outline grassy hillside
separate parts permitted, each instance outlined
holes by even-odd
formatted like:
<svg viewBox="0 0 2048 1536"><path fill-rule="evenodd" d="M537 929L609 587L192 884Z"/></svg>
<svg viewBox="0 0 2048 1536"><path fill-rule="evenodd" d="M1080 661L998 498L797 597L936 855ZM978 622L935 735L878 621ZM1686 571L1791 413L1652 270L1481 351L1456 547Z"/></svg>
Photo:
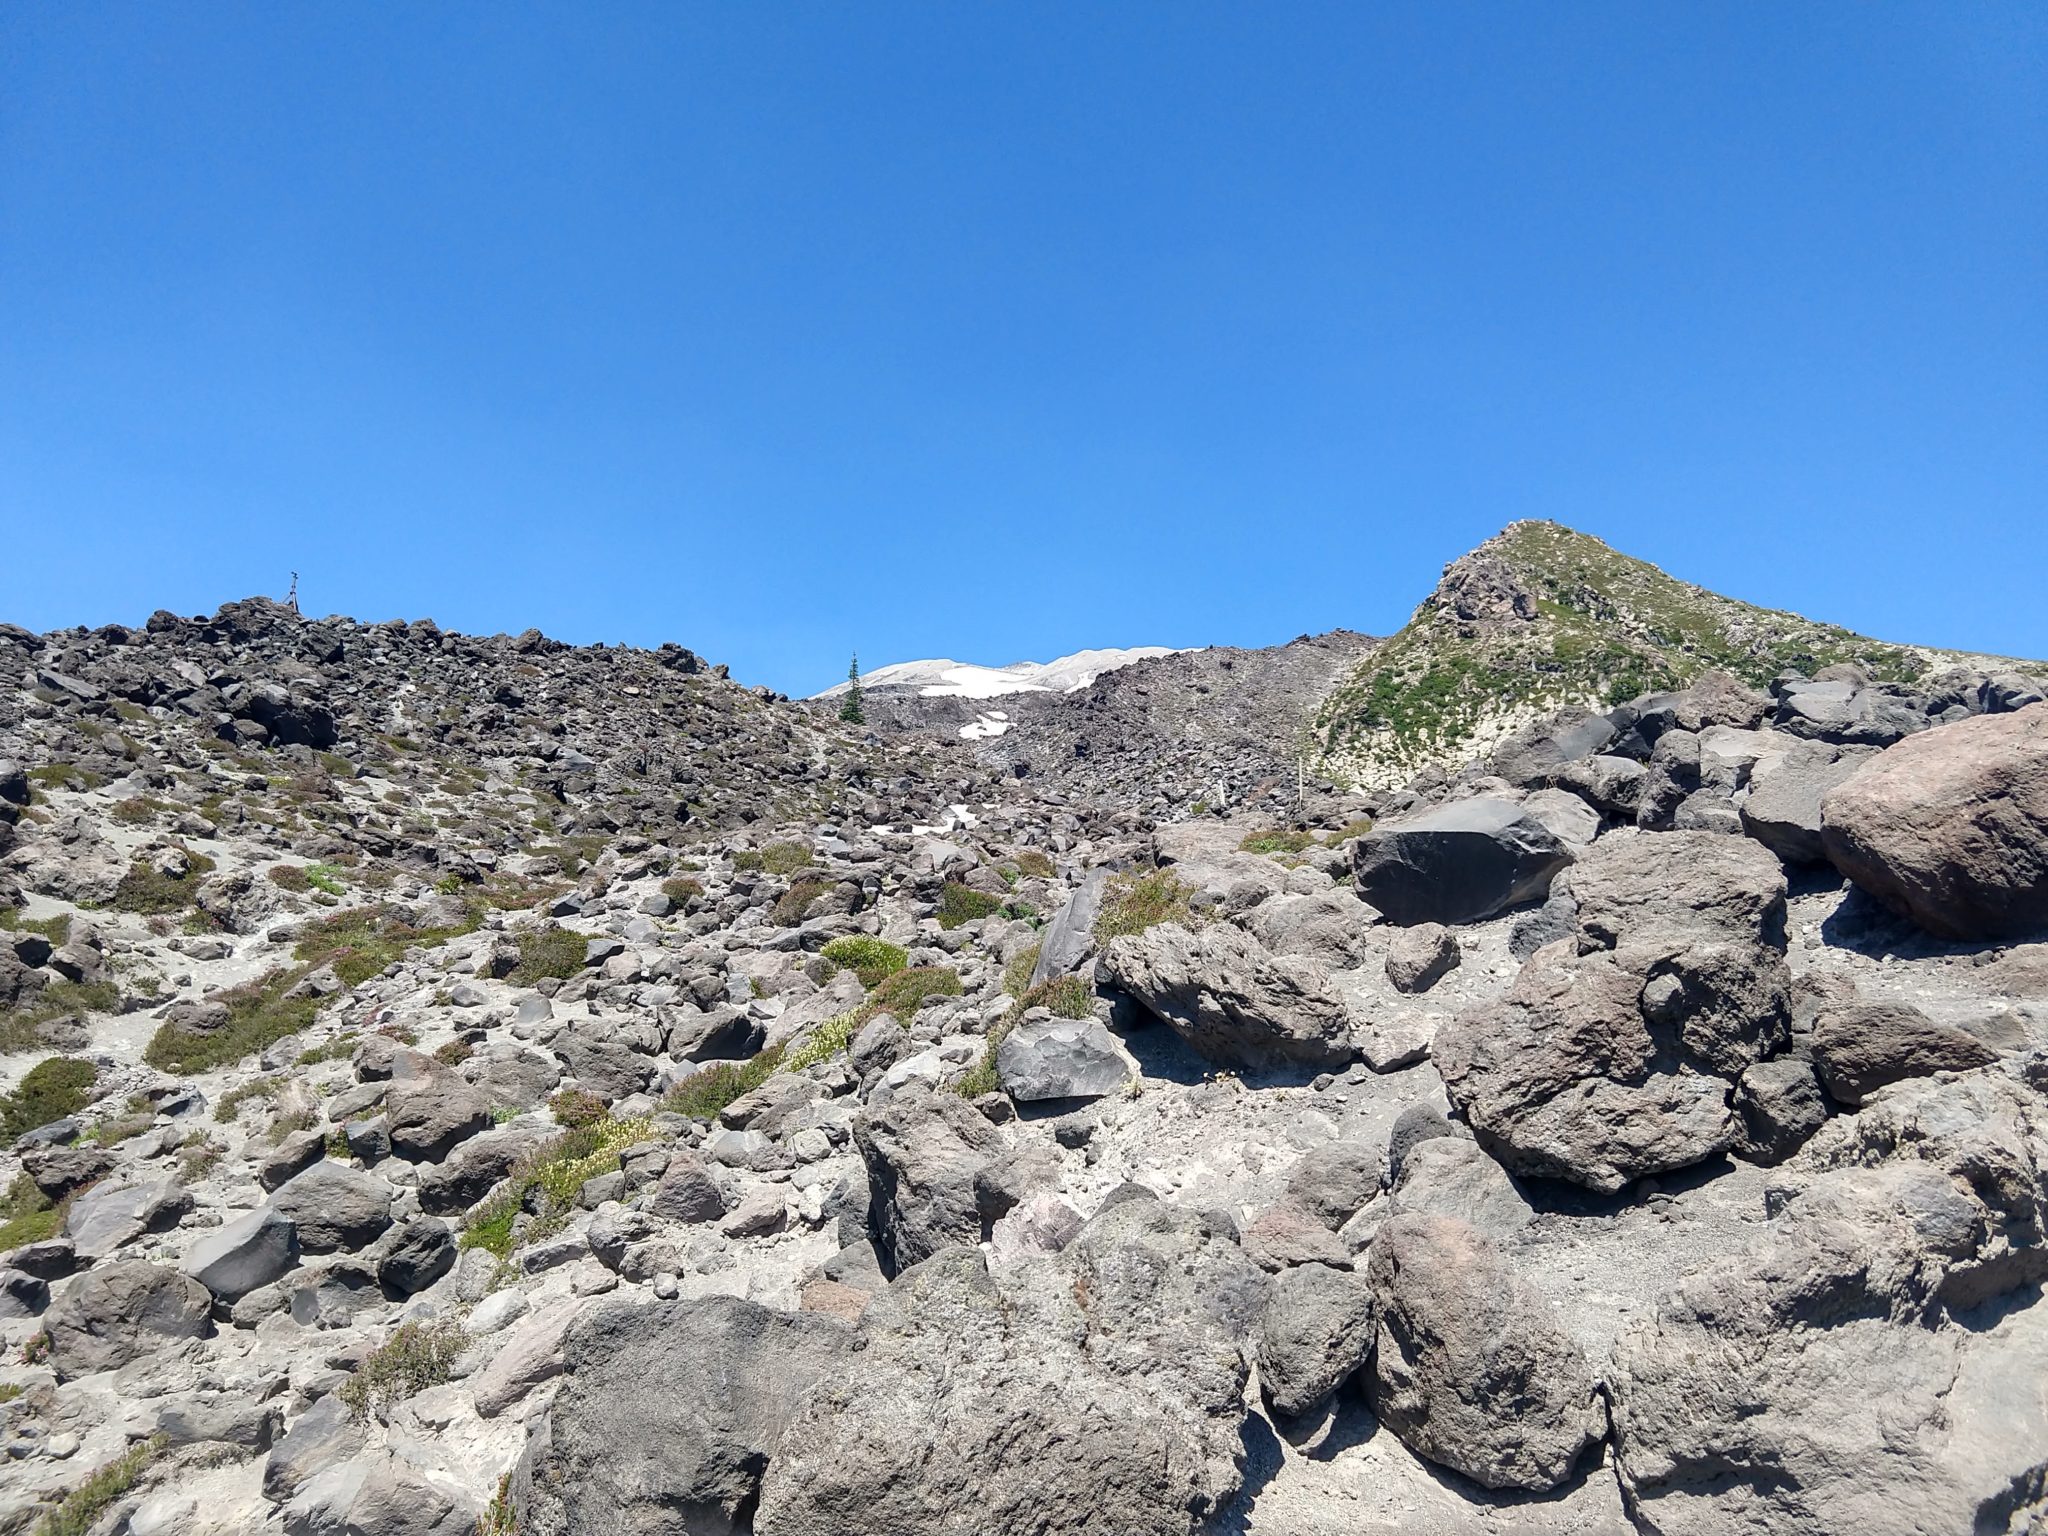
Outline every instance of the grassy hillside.
<svg viewBox="0 0 2048 1536"><path fill-rule="evenodd" d="M1788 668L1810 673L1832 664L1854 661L1881 678L1909 681L1941 666L1981 658L1878 641L1838 627L1743 603L1677 580L1586 535L1550 522L1519 522L1446 568L1444 579L1402 630L1378 646L1327 698L1312 721L1322 771L1369 787L1398 784L1429 764L1461 762L1481 752L1529 719L1567 705L1604 707L1655 689L1680 687L1707 669L1720 667L1760 687Z"/></svg>

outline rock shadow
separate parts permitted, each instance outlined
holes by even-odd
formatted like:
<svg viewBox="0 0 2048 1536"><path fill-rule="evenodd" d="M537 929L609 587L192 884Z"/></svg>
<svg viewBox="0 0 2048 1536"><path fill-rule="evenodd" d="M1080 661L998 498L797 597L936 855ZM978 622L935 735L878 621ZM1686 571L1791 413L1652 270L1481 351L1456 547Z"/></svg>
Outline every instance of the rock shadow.
<svg viewBox="0 0 2048 1536"><path fill-rule="evenodd" d="M2011 938L1978 942L1947 941L1931 935L1854 885L1845 885L1841 902L1821 921L1821 937L1830 946L1851 951L1876 960L1904 960L1963 955L2000 950L2023 940Z"/></svg>

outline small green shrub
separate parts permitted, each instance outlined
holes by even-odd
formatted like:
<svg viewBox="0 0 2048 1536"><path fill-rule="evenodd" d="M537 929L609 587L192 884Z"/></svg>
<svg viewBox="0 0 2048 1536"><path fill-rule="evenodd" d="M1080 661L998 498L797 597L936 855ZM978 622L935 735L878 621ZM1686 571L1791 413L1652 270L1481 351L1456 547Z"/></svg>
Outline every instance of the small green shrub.
<svg viewBox="0 0 2048 1536"><path fill-rule="evenodd" d="M573 1129L595 1123L604 1118L606 1107L604 1101L594 1093L583 1089L565 1089L555 1094L549 1099L548 1106L555 1120L564 1127Z"/></svg>
<svg viewBox="0 0 2048 1536"><path fill-rule="evenodd" d="M729 1104L762 1085L783 1063L783 1049L778 1046L763 1051L744 1062L713 1062L681 1083L664 1101L664 1109L698 1120L711 1121Z"/></svg>
<svg viewBox="0 0 2048 1536"><path fill-rule="evenodd" d="M1039 850L1027 849L1013 855L1012 862L1023 876L1052 879L1056 872L1055 865L1048 855Z"/></svg>
<svg viewBox="0 0 2048 1536"><path fill-rule="evenodd" d="M321 1044L300 1052L295 1064L301 1067L315 1065L326 1061L346 1059L351 1056L359 1040L358 1033L344 1032Z"/></svg>
<svg viewBox="0 0 2048 1536"><path fill-rule="evenodd" d="M92 1062L76 1058L52 1057L31 1068L12 1092L0 1100L0 1138L10 1142L32 1130L71 1115L91 1101L90 1089L98 1077L98 1069Z"/></svg>
<svg viewBox="0 0 2048 1536"><path fill-rule="evenodd" d="M469 1042L458 1038L450 1040L437 1047L433 1053L435 1059L448 1066L458 1066L474 1054L474 1048Z"/></svg>
<svg viewBox="0 0 2048 1536"><path fill-rule="evenodd" d="M940 928L949 930L998 912L1003 905L999 898L972 888L959 882L948 881L943 885L937 915Z"/></svg>
<svg viewBox="0 0 2048 1536"><path fill-rule="evenodd" d="M287 1107L274 1115L264 1133L264 1140L273 1147L280 1145L290 1136L312 1128L317 1122L318 1117L310 1106L300 1103Z"/></svg>
<svg viewBox="0 0 2048 1536"><path fill-rule="evenodd" d="M869 1017L864 1008L850 1011L828 1020L816 1027L795 1051L788 1054L781 1065L787 1070L800 1071L836 1057L847 1049L854 1035Z"/></svg>
<svg viewBox="0 0 2048 1536"><path fill-rule="evenodd" d="M1021 997L1030 985L1030 977L1043 953L1043 943L1033 945L1022 951L1006 965L1003 978L1003 990L1013 997Z"/></svg>
<svg viewBox="0 0 2048 1536"><path fill-rule="evenodd" d="M163 873L141 860L133 861L117 886L111 904L117 910L143 915L166 915L185 911L193 906L200 879L215 868L215 862L206 856L185 851L188 867L186 875L174 876Z"/></svg>
<svg viewBox="0 0 2048 1536"><path fill-rule="evenodd" d="M875 1013L887 1011L905 1020L914 1015L927 999L937 996L958 996L962 994L962 985L958 973L949 968L922 967L902 971L884 979L874 990L868 999Z"/></svg>
<svg viewBox="0 0 2048 1536"><path fill-rule="evenodd" d="M822 881L805 879L793 883L776 902L771 914L772 921L779 927L792 927L802 922L811 905L827 892L827 887Z"/></svg>
<svg viewBox="0 0 2048 1536"><path fill-rule="evenodd" d="M1196 890L1168 869L1139 874L1131 872L1116 875L1109 881L1094 931L1098 945L1105 945L1115 938L1134 935L1162 922L1189 924L1195 922L1189 903Z"/></svg>
<svg viewBox="0 0 2048 1536"><path fill-rule="evenodd" d="M132 1110L128 1112L110 1117L91 1128L86 1137L101 1146L114 1146L145 1133L155 1126L154 1112Z"/></svg>
<svg viewBox="0 0 2048 1536"><path fill-rule="evenodd" d="M1326 834L1323 840L1326 845L1335 848L1346 842L1369 833L1373 829L1374 823L1372 817L1356 817L1349 821L1345 825Z"/></svg>
<svg viewBox="0 0 2048 1536"><path fill-rule="evenodd" d="M871 990L887 977L903 971L907 964L907 953L903 948L870 935L847 935L824 945L821 956L838 968L852 970L865 988Z"/></svg>
<svg viewBox="0 0 2048 1536"><path fill-rule="evenodd" d="M1056 1017L1076 1020L1094 1017L1094 995L1090 986L1078 975L1062 975L1048 978L1023 993L1012 1006L1007 1017L1011 1023L1021 1020L1024 1013L1033 1008L1044 1007Z"/></svg>
<svg viewBox="0 0 2048 1536"><path fill-rule="evenodd" d="M126 1453L100 1466L47 1513L36 1528L36 1536L85 1536L115 1502L131 1492L168 1446L168 1437L159 1434L130 1448Z"/></svg>
<svg viewBox="0 0 2048 1536"><path fill-rule="evenodd" d="M885 1011L906 1019L914 1014L927 997L961 995L962 987L957 972L942 967L895 971L879 979L868 996L859 1006L820 1025L778 1064L782 1069L796 1071L827 1061L846 1050L852 1039L868 1022Z"/></svg>
<svg viewBox="0 0 2048 1536"><path fill-rule="evenodd" d="M301 866L280 863L269 867L265 872L267 880L281 889L301 894L310 888L310 879L305 868Z"/></svg>
<svg viewBox="0 0 2048 1536"><path fill-rule="evenodd" d="M308 927L294 948L294 956L307 970L329 964L345 986L354 987L382 973L411 947L430 948L476 930L478 918L472 917L459 926L423 929L409 924L398 909L383 904L335 913Z"/></svg>
<svg viewBox="0 0 2048 1536"><path fill-rule="evenodd" d="M61 914L45 919L32 919L22 915L22 908L0 908L0 930L41 934L54 946L60 946L68 941L71 922L69 914Z"/></svg>
<svg viewBox="0 0 2048 1536"><path fill-rule="evenodd" d="M780 876L788 876L812 863L812 852L803 844L791 841L775 841L757 850L742 850L733 854L733 865L736 870L758 871Z"/></svg>
<svg viewBox="0 0 2048 1536"><path fill-rule="evenodd" d="M57 1019L92 1012L112 1012L119 1006L120 994L115 984L109 981L78 983L60 980L47 985L23 1006L0 1016L0 1053L27 1052L43 1046L43 1026Z"/></svg>
<svg viewBox="0 0 2048 1536"><path fill-rule="evenodd" d="M500 1477L495 1494L477 1519L475 1536L520 1536L520 1522L511 1488L511 1474L507 1473Z"/></svg>
<svg viewBox="0 0 2048 1536"><path fill-rule="evenodd" d="M307 866L303 872L307 883L313 888L330 895L339 896L345 893L346 886L341 877L341 871L331 864L319 863Z"/></svg>
<svg viewBox="0 0 2048 1536"><path fill-rule="evenodd" d="M555 925L521 931L516 939L521 959L508 978L516 983L529 986L544 978L568 979L580 973L585 967L589 937Z"/></svg>
<svg viewBox="0 0 2048 1536"><path fill-rule="evenodd" d="M309 1027L323 1003L315 996L286 997L305 972L281 969L208 999L226 1004L229 1015L226 1025L206 1032L188 1031L168 1022L160 1025L144 1050L144 1060L157 1069L178 1075L190 1075L241 1060Z"/></svg>
<svg viewBox="0 0 2048 1536"><path fill-rule="evenodd" d="M1000 1090L1000 1082L995 1063L996 1051L1001 1039L992 1031L989 1043L975 1065L954 1084L954 1091L962 1097L972 1099Z"/></svg>
<svg viewBox="0 0 2048 1536"><path fill-rule="evenodd" d="M281 1095L289 1085L288 1080L280 1074L253 1078L223 1092L215 1102L213 1116L215 1122L223 1124L231 1123L244 1105L253 1101L267 1101Z"/></svg>
<svg viewBox="0 0 2048 1536"><path fill-rule="evenodd" d="M179 1153L179 1176L187 1185L196 1182L217 1167L225 1155L225 1149L221 1144L208 1137L186 1145Z"/></svg>
<svg viewBox="0 0 2048 1536"><path fill-rule="evenodd" d="M61 1206L44 1195L25 1172L16 1175L0 1200L0 1253L55 1236L62 1224L63 1212Z"/></svg>
<svg viewBox="0 0 2048 1536"><path fill-rule="evenodd" d="M407 1322L394 1331L386 1343L366 1357L340 1389L339 1397L357 1422L366 1421L372 1414L449 1380L453 1363L468 1343L458 1323L451 1319L439 1319L429 1322Z"/></svg>
<svg viewBox="0 0 2048 1536"><path fill-rule="evenodd" d="M562 1228L585 1182L617 1169L622 1150L650 1138L653 1126L649 1119L602 1119L567 1130L527 1155L465 1219L460 1246L487 1250L503 1260L522 1242L535 1241ZM532 1219L522 1235L514 1236L521 1212L532 1212Z"/></svg>
<svg viewBox="0 0 2048 1536"><path fill-rule="evenodd" d="M691 898L704 896L705 889L701 881L689 876L677 876L665 880L661 887L662 892L679 907L686 905Z"/></svg>
<svg viewBox="0 0 2048 1536"><path fill-rule="evenodd" d="M96 789L106 781L101 775L69 763L52 763L27 770L26 777L35 784L45 789L64 788Z"/></svg>
<svg viewBox="0 0 2048 1536"><path fill-rule="evenodd" d="M1263 855L1286 854L1299 854L1315 843L1315 836L1305 831L1291 829L1248 833L1240 843L1240 851Z"/></svg>

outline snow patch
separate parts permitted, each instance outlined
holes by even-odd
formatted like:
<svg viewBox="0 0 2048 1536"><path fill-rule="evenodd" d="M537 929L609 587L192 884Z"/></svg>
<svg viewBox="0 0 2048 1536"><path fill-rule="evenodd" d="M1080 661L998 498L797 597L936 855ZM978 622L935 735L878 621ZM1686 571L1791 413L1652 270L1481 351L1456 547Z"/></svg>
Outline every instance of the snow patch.
<svg viewBox="0 0 2048 1536"><path fill-rule="evenodd" d="M1010 729L1011 725L1006 711L987 711L979 714L975 722L960 728L958 734L962 739L973 740L999 737Z"/></svg>

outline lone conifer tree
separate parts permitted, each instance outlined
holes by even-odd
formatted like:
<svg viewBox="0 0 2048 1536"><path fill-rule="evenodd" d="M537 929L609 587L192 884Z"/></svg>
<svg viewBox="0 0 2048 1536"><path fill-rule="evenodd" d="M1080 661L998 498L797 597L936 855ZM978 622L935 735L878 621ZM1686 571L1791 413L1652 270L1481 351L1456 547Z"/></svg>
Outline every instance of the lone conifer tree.
<svg viewBox="0 0 2048 1536"><path fill-rule="evenodd" d="M849 662L848 689L844 697L840 714L841 720L852 724L865 724L857 656L857 652Z"/></svg>

